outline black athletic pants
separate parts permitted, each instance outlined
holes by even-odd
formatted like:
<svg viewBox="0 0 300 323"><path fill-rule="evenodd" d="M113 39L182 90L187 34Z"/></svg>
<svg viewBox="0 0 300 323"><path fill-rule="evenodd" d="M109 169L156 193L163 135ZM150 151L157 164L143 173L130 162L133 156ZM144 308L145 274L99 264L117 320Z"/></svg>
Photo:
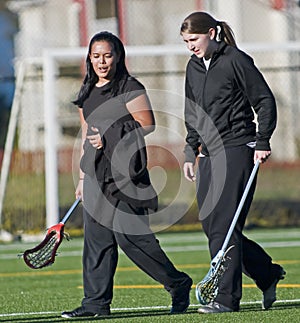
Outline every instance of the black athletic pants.
<svg viewBox="0 0 300 323"><path fill-rule="evenodd" d="M200 213L200 218L203 229L209 241L209 249L211 258L213 258L221 248L233 218L254 165L253 157L255 153L253 149L245 145L245 146L234 147L225 149L225 154L220 154L214 157L204 157L199 159L199 167L197 177L197 199ZM227 269L221 281L216 301L234 310L238 310L241 297L242 297L242 272L254 280L258 287L263 291L269 287L278 273L279 266L272 263L271 257L256 243L245 237L242 232L245 222L254 194L256 183L256 177L251 188L228 246L235 245L227 254L230 258Z"/></svg>
<svg viewBox="0 0 300 323"><path fill-rule="evenodd" d="M109 308L113 295L113 281L118 259L118 245L135 264L152 278L163 285L167 291L171 291L182 285L186 284L189 279L188 275L177 270L161 248L158 241L153 233L139 235L129 234L114 231L100 224L84 210L84 235L83 269L84 297L82 301L82 305L86 311L91 311L97 313L100 309ZM142 216L140 207L138 210L125 203L120 201L116 210L123 211L136 217L138 213ZM123 224L118 224L119 228Z"/></svg>

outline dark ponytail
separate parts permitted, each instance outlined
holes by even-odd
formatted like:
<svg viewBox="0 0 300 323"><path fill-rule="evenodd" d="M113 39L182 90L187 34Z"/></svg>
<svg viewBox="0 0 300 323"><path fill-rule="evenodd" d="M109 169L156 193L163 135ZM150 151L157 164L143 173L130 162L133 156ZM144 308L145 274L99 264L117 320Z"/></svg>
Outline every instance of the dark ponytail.
<svg viewBox="0 0 300 323"><path fill-rule="evenodd" d="M182 34L183 32L191 34L204 34L208 33L209 29L211 28L215 29L216 33L215 40L218 41L223 41L229 45L236 47L236 43L235 41L234 34L231 28L226 22L222 21L218 21L212 17L212 16L205 12L194 12L184 19L184 21L181 26L180 33Z"/></svg>
<svg viewBox="0 0 300 323"><path fill-rule="evenodd" d="M237 47L236 42L234 36L234 34L230 26L224 21L219 21L217 26L220 26L221 30L220 31L220 40L225 42L226 43L231 46Z"/></svg>

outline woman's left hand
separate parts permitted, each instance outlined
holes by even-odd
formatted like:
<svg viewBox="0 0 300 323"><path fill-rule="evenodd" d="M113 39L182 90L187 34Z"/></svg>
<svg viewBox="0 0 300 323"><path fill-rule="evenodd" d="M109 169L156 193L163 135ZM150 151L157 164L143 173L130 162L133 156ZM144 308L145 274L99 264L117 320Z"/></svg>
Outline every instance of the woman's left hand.
<svg viewBox="0 0 300 323"><path fill-rule="evenodd" d="M255 164L258 159L261 163L262 163L266 162L270 155L271 155L271 151L255 150L254 158L254 162Z"/></svg>
<svg viewBox="0 0 300 323"><path fill-rule="evenodd" d="M80 180L79 178L78 184L75 191L75 195L76 199L79 198L81 198L82 202L83 200L83 178L81 178Z"/></svg>
<svg viewBox="0 0 300 323"><path fill-rule="evenodd" d="M99 132L99 130L97 128L93 127L91 127L91 130L95 133L91 135L86 136L92 146L96 149L100 149L104 146L103 145Z"/></svg>

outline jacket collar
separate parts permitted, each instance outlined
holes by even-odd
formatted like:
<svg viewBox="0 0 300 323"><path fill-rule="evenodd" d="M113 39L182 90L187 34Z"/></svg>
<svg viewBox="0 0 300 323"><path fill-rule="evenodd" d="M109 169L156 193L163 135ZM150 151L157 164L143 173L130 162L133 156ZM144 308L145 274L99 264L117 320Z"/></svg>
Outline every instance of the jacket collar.
<svg viewBox="0 0 300 323"><path fill-rule="evenodd" d="M212 60L215 60L216 58L224 53L225 49L228 45L223 41L219 42L218 45L217 50L213 53L212 58ZM191 59L194 61L198 62L198 63L203 61L203 59L202 58L198 58L195 54L192 54Z"/></svg>

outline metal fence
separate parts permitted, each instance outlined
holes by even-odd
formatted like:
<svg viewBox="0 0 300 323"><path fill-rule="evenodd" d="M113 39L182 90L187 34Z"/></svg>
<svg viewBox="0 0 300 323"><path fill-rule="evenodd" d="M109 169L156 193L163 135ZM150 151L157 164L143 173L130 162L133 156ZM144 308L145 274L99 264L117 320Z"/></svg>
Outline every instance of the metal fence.
<svg viewBox="0 0 300 323"><path fill-rule="evenodd" d="M58 196L61 215L74 198L74 182L77 176L73 171L78 165L77 151L79 131L79 122L76 108L70 103L76 96L82 80L82 58L84 57L88 38L96 31L107 29L119 34L128 49L128 66L131 73L138 78L147 88L160 128L148 141L154 146L160 145L169 148L161 150L159 158L155 153L149 156L151 167L157 164L163 167L180 167L185 133L183 122L183 90L185 66L189 56L179 36L179 26L185 16L195 10L204 9L220 19L228 21L234 29L240 47L252 55L271 87L277 100L279 117L278 126L272 139L273 161L296 163L299 159L299 129L296 123L300 116L299 99L300 85L299 75L300 63L299 12L296 1L289 1L239 0L217 1L173 0L76 1L68 0L51 0L47 1L11 1L10 8L19 15L19 31L15 39L16 58L14 59L16 80L20 80L14 101L17 113L11 116L12 129L11 150L6 154L9 158L9 166L6 180L3 179L3 162L2 166L2 198L1 226L11 232L38 230L46 226L45 124L47 120L45 116L44 57L47 52L46 48L67 49L70 54L58 59L55 66L55 83L51 93L57 100L56 112L57 130L57 146ZM184 194L179 203L186 198ZM190 197L188 204L193 203ZM6 82L2 77L2 85Z"/></svg>

